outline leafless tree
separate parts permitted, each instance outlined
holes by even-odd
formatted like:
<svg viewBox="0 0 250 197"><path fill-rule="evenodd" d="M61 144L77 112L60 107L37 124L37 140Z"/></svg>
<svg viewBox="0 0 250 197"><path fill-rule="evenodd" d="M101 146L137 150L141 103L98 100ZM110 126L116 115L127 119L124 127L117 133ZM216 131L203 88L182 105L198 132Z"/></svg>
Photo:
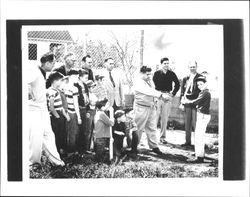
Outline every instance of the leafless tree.
<svg viewBox="0 0 250 197"><path fill-rule="evenodd" d="M138 49L136 45L138 44L138 41L136 40L129 40L127 39L123 40L123 42L119 40L113 32L111 32L111 37L114 42L114 46L116 50L122 66L123 71L124 70L126 78L126 80L128 84L130 89L133 85L133 80L134 74L136 70L135 59L135 52L139 50Z"/></svg>

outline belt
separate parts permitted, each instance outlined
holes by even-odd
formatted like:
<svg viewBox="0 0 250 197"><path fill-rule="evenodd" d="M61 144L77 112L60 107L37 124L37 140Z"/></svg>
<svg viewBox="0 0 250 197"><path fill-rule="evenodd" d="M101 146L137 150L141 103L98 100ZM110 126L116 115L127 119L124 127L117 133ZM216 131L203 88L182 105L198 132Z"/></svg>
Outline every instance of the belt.
<svg viewBox="0 0 250 197"><path fill-rule="evenodd" d="M80 109L86 109L86 107L79 106Z"/></svg>
<svg viewBox="0 0 250 197"><path fill-rule="evenodd" d="M150 108L151 107L153 106L151 106L145 105L137 103L134 103L137 105Z"/></svg>
<svg viewBox="0 0 250 197"><path fill-rule="evenodd" d="M159 92L166 93L170 93L170 91L161 91Z"/></svg>

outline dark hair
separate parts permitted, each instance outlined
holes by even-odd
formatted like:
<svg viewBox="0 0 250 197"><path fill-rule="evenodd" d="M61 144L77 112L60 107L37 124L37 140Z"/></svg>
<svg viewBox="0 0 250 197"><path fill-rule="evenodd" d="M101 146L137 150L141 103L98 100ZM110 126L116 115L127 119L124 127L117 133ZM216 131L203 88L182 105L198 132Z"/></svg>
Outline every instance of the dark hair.
<svg viewBox="0 0 250 197"><path fill-rule="evenodd" d="M160 61L161 65L164 61L168 61L170 60L166 57L165 57L161 59Z"/></svg>
<svg viewBox="0 0 250 197"><path fill-rule="evenodd" d="M133 110L133 108L131 107L129 108L125 108L124 110L125 114L126 114Z"/></svg>
<svg viewBox="0 0 250 197"><path fill-rule="evenodd" d="M92 58L91 57L90 55L87 55L83 57L82 60L82 61L86 62L87 57L88 58Z"/></svg>
<svg viewBox="0 0 250 197"><path fill-rule="evenodd" d="M71 75L78 75L79 73L79 71L75 69L71 69L68 73L69 77Z"/></svg>
<svg viewBox="0 0 250 197"><path fill-rule="evenodd" d="M195 80L196 82L201 81L205 83L207 82L207 80L205 76L200 76Z"/></svg>
<svg viewBox="0 0 250 197"><path fill-rule="evenodd" d="M85 69L80 69L79 72L79 77L81 77L85 75L88 75L90 73Z"/></svg>
<svg viewBox="0 0 250 197"><path fill-rule="evenodd" d="M151 72L153 70L151 68L146 66L143 66L140 68L140 72L144 74L147 72Z"/></svg>
<svg viewBox="0 0 250 197"><path fill-rule="evenodd" d="M106 99L100 100L102 101L97 101L96 104L96 108L99 109L100 109L104 106L105 106L108 101L108 99L104 98Z"/></svg>
<svg viewBox="0 0 250 197"><path fill-rule="evenodd" d="M41 57L40 62L43 64L47 62L53 62L54 58L54 54L50 53L47 53L45 54Z"/></svg>
<svg viewBox="0 0 250 197"><path fill-rule="evenodd" d="M51 84L56 80L58 80L64 77L65 76L60 73L61 72L53 71L52 71L49 76L48 79L48 80Z"/></svg>
<svg viewBox="0 0 250 197"><path fill-rule="evenodd" d="M104 61L105 64L108 60L112 59L110 60L112 60L114 59L110 57L108 59L107 57Z"/></svg>

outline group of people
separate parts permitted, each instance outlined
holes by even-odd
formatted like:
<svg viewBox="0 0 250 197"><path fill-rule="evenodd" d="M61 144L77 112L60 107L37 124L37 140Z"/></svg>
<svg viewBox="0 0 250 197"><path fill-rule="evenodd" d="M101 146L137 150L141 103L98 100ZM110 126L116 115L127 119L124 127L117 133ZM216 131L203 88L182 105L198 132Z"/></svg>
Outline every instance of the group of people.
<svg viewBox="0 0 250 197"><path fill-rule="evenodd" d="M73 155L95 154L96 161L105 161L108 152L109 159L114 157L115 162L120 162L126 157L136 158L138 152L137 148L141 140L142 132L146 133L149 147L155 153L159 155L163 154L159 147L160 143L167 144L166 133L168 119L171 109L172 100L181 87L181 97L180 102L184 109L185 113L185 120L186 142L183 146L191 146L191 133L192 127L195 128L195 149L196 157L190 162L203 162L204 156L204 134L208 123L210 119L209 110L211 97L206 85L206 77L197 73L197 63L189 64L190 75L183 79L181 86L178 78L174 72L169 69L169 58L164 58L160 59L161 69L155 72L152 78L152 71L150 67L144 66L140 67L140 76L134 81L134 101L133 108L126 108L124 102L123 87L120 74L115 72L114 67L114 61L111 57L104 60L104 67L107 69L100 75L94 75L92 69L93 62L91 56L87 55L82 58L82 64L80 68L75 65L76 59L75 55L71 52L64 57L64 64L57 66L55 64L55 56L51 53L47 53L41 57L39 67L34 66L30 71L28 79L29 89L29 136L30 164L41 163L42 150L54 166L65 166L63 158ZM157 128L157 124L160 119L161 125L160 138L158 137ZM124 138L126 138L126 149L124 149Z"/></svg>

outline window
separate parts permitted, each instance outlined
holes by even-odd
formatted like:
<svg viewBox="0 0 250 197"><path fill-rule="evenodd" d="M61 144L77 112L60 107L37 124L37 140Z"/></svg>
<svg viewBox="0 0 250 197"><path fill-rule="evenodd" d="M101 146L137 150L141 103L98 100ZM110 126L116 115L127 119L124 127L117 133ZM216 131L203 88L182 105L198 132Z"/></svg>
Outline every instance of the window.
<svg viewBox="0 0 250 197"><path fill-rule="evenodd" d="M37 44L29 44L28 51L29 49L29 54L28 52L29 56L29 60L37 60Z"/></svg>

